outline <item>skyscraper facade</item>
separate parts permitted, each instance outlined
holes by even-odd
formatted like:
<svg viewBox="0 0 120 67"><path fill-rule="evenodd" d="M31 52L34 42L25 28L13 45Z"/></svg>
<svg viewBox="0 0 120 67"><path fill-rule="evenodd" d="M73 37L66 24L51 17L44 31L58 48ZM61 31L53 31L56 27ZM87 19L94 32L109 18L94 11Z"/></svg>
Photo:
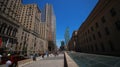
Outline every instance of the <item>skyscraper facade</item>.
<svg viewBox="0 0 120 67"><path fill-rule="evenodd" d="M48 35L47 33L48 37L48 45L49 51L55 50L54 49L56 46L55 47L56 43L56 20L55 16L52 5L48 4L46 4L44 12L44 19L42 20L45 20L45 24L46 23L49 30L48 31Z"/></svg>
<svg viewBox="0 0 120 67"><path fill-rule="evenodd" d="M70 39L69 28L68 26L65 31L64 37L65 39L65 44L67 45Z"/></svg>

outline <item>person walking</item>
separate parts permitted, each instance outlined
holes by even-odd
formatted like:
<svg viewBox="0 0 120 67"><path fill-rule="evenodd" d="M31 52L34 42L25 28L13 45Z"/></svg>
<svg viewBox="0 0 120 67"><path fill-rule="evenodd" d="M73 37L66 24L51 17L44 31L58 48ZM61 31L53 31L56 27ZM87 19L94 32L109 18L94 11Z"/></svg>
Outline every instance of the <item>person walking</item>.
<svg viewBox="0 0 120 67"><path fill-rule="evenodd" d="M8 60L6 62L6 67L10 67L12 64L11 60L8 58Z"/></svg>
<svg viewBox="0 0 120 67"><path fill-rule="evenodd" d="M0 65L2 60L2 58L1 60L2 56L0 53Z"/></svg>
<svg viewBox="0 0 120 67"><path fill-rule="evenodd" d="M47 57L49 57L49 54L47 50L46 53Z"/></svg>

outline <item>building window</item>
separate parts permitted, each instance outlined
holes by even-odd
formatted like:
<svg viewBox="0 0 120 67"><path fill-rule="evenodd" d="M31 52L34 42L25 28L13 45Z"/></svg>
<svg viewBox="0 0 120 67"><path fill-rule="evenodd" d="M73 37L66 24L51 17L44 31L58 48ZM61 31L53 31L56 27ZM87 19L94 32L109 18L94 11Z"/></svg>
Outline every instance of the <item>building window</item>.
<svg viewBox="0 0 120 67"><path fill-rule="evenodd" d="M96 40L95 34L93 34L93 39Z"/></svg>
<svg viewBox="0 0 120 67"><path fill-rule="evenodd" d="M88 35L89 33L89 28L88 30Z"/></svg>
<svg viewBox="0 0 120 67"><path fill-rule="evenodd" d="M105 48L103 43L101 41L100 45L101 43L101 47L102 51L105 51Z"/></svg>
<svg viewBox="0 0 120 67"><path fill-rule="evenodd" d="M106 35L109 35L110 33L108 28L106 26L105 29Z"/></svg>
<svg viewBox="0 0 120 67"><path fill-rule="evenodd" d="M91 31L94 31L93 27L91 27Z"/></svg>
<svg viewBox="0 0 120 67"><path fill-rule="evenodd" d="M104 24L106 21L104 15L101 19L101 20Z"/></svg>
<svg viewBox="0 0 120 67"><path fill-rule="evenodd" d="M120 32L120 20L119 20L115 22L116 27Z"/></svg>
<svg viewBox="0 0 120 67"><path fill-rule="evenodd" d="M113 7L110 11L112 17L116 15L116 12L114 8Z"/></svg>
<svg viewBox="0 0 120 67"><path fill-rule="evenodd" d="M23 36L22 35L21 40L23 40Z"/></svg>
<svg viewBox="0 0 120 67"><path fill-rule="evenodd" d="M97 29L99 26L97 22L95 24Z"/></svg>
<svg viewBox="0 0 120 67"><path fill-rule="evenodd" d="M99 38L101 38L101 33L99 31L98 34Z"/></svg>
<svg viewBox="0 0 120 67"><path fill-rule="evenodd" d="M86 41L87 39L87 44L89 42L87 37Z"/></svg>
<svg viewBox="0 0 120 67"><path fill-rule="evenodd" d="M108 43L110 46L111 51L114 51L114 47L112 41L110 40L109 39Z"/></svg>
<svg viewBox="0 0 120 67"><path fill-rule="evenodd" d="M89 41L92 41L91 37L89 37Z"/></svg>
<svg viewBox="0 0 120 67"><path fill-rule="evenodd" d="M24 35L24 32L22 32L22 35Z"/></svg>
<svg viewBox="0 0 120 67"><path fill-rule="evenodd" d="M96 51L98 51L98 47L96 43L95 46Z"/></svg>
<svg viewBox="0 0 120 67"><path fill-rule="evenodd" d="M92 45L89 47L91 47L91 51L94 51L94 49Z"/></svg>

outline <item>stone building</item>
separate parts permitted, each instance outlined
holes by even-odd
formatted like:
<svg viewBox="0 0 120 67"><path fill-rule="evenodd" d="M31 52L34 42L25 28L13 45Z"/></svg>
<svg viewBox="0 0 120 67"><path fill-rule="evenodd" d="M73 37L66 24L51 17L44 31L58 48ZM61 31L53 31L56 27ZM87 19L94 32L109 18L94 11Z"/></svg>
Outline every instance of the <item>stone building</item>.
<svg viewBox="0 0 120 67"><path fill-rule="evenodd" d="M18 50L23 50L22 54L23 52L24 54L26 50L27 51L27 55L28 55L32 54L37 53L37 54L42 52L42 53L46 51L47 49L48 48L44 48L46 44L47 41L46 41L44 36L47 36L45 35L43 30L45 29L45 25L40 25L42 24L41 21L41 12L37 5L35 4L26 4L28 5L23 5L22 8L20 16L19 21L26 30L25 29L23 33L22 31L21 41L22 40L24 41L19 42L21 47L22 47L22 48Z"/></svg>
<svg viewBox="0 0 120 67"><path fill-rule="evenodd" d="M67 45L68 49L69 50L72 51L70 50L75 51L79 51L78 38L78 32L76 31L75 30L72 34L72 36L68 43L68 47Z"/></svg>
<svg viewBox="0 0 120 67"><path fill-rule="evenodd" d="M45 22L41 22L40 25L40 38L44 40L44 46L43 44L44 52L48 51L48 37L47 33L48 35L48 30L49 30L46 23Z"/></svg>
<svg viewBox="0 0 120 67"><path fill-rule="evenodd" d="M41 52L43 53L48 50L48 30L46 22L45 24L41 22L41 12L37 5L38 4L22 4L22 0L1 0L0 3L0 36L2 39L2 46L0 48L4 48L5 50L5 51L14 53L18 53L23 55L27 55L28 56L32 54L40 54Z"/></svg>
<svg viewBox="0 0 120 67"><path fill-rule="evenodd" d="M119 5L120 1L118 0L99 0L99 1L91 13L85 21L80 27L78 31L78 44L80 47L80 51L83 52L94 53L101 54L116 55L120 55L120 44L119 46L120 42L119 43L120 39L120 3Z"/></svg>
<svg viewBox="0 0 120 67"><path fill-rule="evenodd" d="M18 42L18 38L17 34L19 31L20 25L18 21L19 13L20 15L21 0L1 0L0 3L0 36L2 39L2 46L0 48L4 48L7 52L14 51L16 50Z"/></svg>

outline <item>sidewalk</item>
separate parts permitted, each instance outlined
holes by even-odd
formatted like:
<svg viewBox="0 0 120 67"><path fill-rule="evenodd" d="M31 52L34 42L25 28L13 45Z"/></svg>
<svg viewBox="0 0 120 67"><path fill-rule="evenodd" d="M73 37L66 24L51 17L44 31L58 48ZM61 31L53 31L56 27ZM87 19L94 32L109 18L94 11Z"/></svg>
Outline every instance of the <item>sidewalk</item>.
<svg viewBox="0 0 120 67"><path fill-rule="evenodd" d="M49 57L45 56L44 58L40 57L38 57L36 61L32 61L32 62L21 67L64 67L64 54L58 54L60 55L55 57L54 55L50 55ZM0 67L6 67L5 63L4 65L0 65Z"/></svg>
<svg viewBox="0 0 120 67"><path fill-rule="evenodd" d="M64 55L62 54L58 54L60 55L55 57L55 56L44 57L46 58L35 61L30 64L28 64L22 67L64 67Z"/></svg>
<svg viewBox="0 0 120 67"><path fill-rule="evenodd" d="M5 63L4 65L0 65L0 67L6 67Z"/></svg>

